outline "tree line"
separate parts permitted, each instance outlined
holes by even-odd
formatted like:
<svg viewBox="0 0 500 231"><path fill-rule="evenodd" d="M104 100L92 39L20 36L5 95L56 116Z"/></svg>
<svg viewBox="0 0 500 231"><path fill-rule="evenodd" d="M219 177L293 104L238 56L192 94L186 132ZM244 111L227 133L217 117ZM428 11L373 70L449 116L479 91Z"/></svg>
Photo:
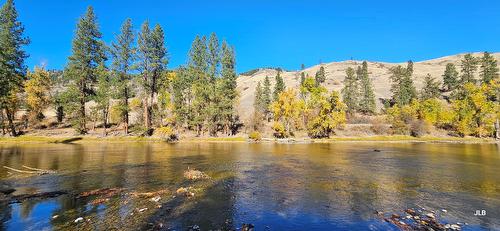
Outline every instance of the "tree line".
<svg viewBox="0 0 500 231"><path fill-rule="evenodd" d="M21 108L26 109L27 113L23 120L24 127L29 125L36 127L45 117L43 113L48 107L53 106L59 123L68 120L78 133L87 134L90 124L93 130L98 125L103 127L103 134L106 135L111 118L122 127L124 134L129 134L131 112L135 112L140 115L133 127L143 135L152 135L154 128L174 127L192 130L201 135L206 132L214 136L218 133L234 134L240 124L235 108L236 93L236 65L234 48L225 41L220 42L215 33L208 36L196 36L189 53L189 62L176 70L167 69L169 57L165 42L165 32L159 23L151 27L147 20L141 26L139 32L134 31L131 19L124 20L119 33L110 45L103 42L97 18L91 5L78 21L72 43L72 51L61 78L56 78L43 67L35 67L33 71L28 71L24 61L28 56L22 48L31 42L24 35L24 27L19 20L13 0L9 0L2 6L0 19L2 52L0 58L1 87L0 92L1 124L4 135L7 129L13 137L18 135L19 125L15 123L15 115Z"/></svg>
<svg viewBox="0 0 500 231"><path fill-rule="evenodd" d="M337 129L343 129L348 120L358 115L373 116L383 116L391 127L391 134L402 134L418 136L428 134L434 128L446 129L451 135L484 137L493 135L498 128L500 88L497 62L491 54L484 52L482 57L477 58L470 54L464 56L459 67L451 63L446 65L442 84L430 75L424 77L424 87L419 91L414 85L413 62L390 68L391 98L383 101L383 107L378 111L372 79L366 61L355 67L346 68L342 91L328 91L325 87L327 72L322 64L313 76L308 76L302 64L298 89L287 88L279 67L273 81L268 76L257 84L255 91L254 112L248 124L243 124L236 110L238 96L235 49L225 41L221 42L215 33L205 36L196 36L189 51L187 63L174 70L168 68L169 59L164 31L160 24L152 26L146 20L136 32L130 19L125 20L118 34L110 44L103 42L97 18L92 7L78 20L67 65L62 72L49 71L42 67L36 67L30 72L23 61L29 56L23 49L31 41L24 34L24 27L20 21L13 0L7 0L0 10L0 76L0 125L4 134L18 135L24 127L42 128L46 109L51 108L55 111L58 124L70 123L78 133L83 134L99 126L103 128L103 135L107 135L109 127L116 124L127 135L132 128L137 134L150 135L157 132L170 137L177 132L192 132L197 135L235 135L243 125L256 132L262 132L268 124L275 137L283 138L293 136L298 132L305 132L312 138L324 138L333 135ZM20 121L16 121L16 113L22 110L27 112ZM138 115L134 124L130 124L132 115Z"/></svg>

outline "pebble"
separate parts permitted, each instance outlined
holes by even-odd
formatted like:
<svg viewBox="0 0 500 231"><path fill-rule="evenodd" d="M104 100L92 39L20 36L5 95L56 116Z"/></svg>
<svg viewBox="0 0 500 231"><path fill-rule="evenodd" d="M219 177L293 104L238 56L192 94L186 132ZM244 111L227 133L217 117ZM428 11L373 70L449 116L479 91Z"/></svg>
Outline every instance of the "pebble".
<svg viewBox="0 0 500 231"><path fill-rule="evenodd" d="M445 209L440 210L444 213L447 213L447 210Z"/></svg>
<svg viewBox="0 0 500 231"><path fill-rule="evenodd" d="M76 221L73 222L77 223L82 222L84 219L81 217L80 217L74 220Z"/></svg>
<svg viewBox="0 0 500 231"><path fill-rule="evenodd" d="M52 219L55 219L59 217L59 215L56 215L52 216Z"/></svg>
<svg viewBox="0 0 500 231"><path fill-rule="evenodd" d="M147 210L147 208L143 208L138 210L140 211L138 212L143 212Z"/></svg>
<svg viewBox="0 0 500 231"><path fill-rule="evenodd" d="M159 196L157 196L150 199L152 202L157 202L161 200L161 197Z"/></svg>
<svg viewBox="0 0 500 231"><path fill-rule="evenodd" d="M453 230L460 230L461 228L459 225L453 224L449 226L451 227L450 228Z"/></svg>
<svg viewBox="0 0 500 231"><path fill-rule="evenodd" d="M427 213L426 216L430 218L435 219L435 215L432 213Z"/></svg>
<svg viewBox="0 0 500 231"><path fill-rule="evenodd" d="M413 217L411 215L407 215L406 218L407 219L409 219Z"/></svg>

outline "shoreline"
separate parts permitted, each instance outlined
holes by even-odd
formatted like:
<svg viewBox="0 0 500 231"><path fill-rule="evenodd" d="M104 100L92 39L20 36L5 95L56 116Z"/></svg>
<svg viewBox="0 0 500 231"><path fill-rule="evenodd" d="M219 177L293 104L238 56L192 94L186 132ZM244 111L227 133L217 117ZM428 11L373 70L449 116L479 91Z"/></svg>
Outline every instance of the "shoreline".
<svg viewBox="0 0 500 231"><path fill-rule="evenodd" d="M469 144L491 144L500 143L500 141L490 138L464 137L466 138L456 137L439 137L433 136L417 137L397 135L389 136L370 136L348 137L333 137L325 139L295 138L282 139L268 138L264 138L258 142L241 136L233 137L195 137L183 138L178 141L172 142L168 142L158 137L124 136L111 136L107 137L93 136L37 136L23 135L16 137L0 137L0 143L50 143L54 144L97 143L125 143L132 142L139 143L143 142L148 143L199 143L203 142L214 143L265 143L288 144L301 144L324 143L364 143L368 142L385 143L446 143Z"/></svg>

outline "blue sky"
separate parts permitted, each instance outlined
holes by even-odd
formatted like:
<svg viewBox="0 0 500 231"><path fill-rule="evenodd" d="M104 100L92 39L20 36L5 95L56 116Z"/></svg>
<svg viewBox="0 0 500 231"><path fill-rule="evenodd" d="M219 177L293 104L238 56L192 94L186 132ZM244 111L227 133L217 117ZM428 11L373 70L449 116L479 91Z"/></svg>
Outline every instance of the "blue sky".
<svg viewBox="0 0 500 231"><path fill-rule="evenodd" d="M119 31L120 26L127 17L132 19L137 29L144 20L163 25L166 35L166 41L170 56L169 68L174 68L186 62L186 55L192 41L197 34L207 34L215 31L219 38L223 38L236 47L238 71L243 72L254 68L273 66L292 70L299 69L301 63L310 66L322 62L338 61L352 59L377 61L402 62L410 59L418 61L452 54L475 51L500 52L500 1L486 0L462 0L378 1L250 0L176 0L143 0L139 1L125 0L15 0L22 21L32 42L26 49L30 55L27 64L30 68L43 63L50 69L60 69L64 67L71 50L71 42L77 20L85 11L88 5L94 6L105 41L109 43Z"/></svg>

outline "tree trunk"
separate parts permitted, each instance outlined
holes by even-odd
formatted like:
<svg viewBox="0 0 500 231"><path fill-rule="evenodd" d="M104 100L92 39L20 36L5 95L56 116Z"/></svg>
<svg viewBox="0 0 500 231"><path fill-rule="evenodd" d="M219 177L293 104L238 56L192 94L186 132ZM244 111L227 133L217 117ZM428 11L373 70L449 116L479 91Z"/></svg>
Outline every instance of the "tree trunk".
<svg viewBox="0 0 500 231"><path fill-rule="evenodd" d="M500 122L498 118L497 119L495 123L495 128L496 132L495 136L497 136L494 138L499 139L500 139Z"/></svg>
<svg viewBox="0 0 500 231"><path fill-rule="evenodd" d="M129 88L125 87L124 94L124 105L126 110L124 116L124 130L125 134L128 134L129 124L129 120L128 97L128 89Z"/></svg>
<svg viewBox="0 0 500 231"><path fill-rule="evenodd" d="M80 84L81 97L80 100L80 125L79 123L80 128L80 132L81 134L85 134L87 132L86 129L86 123L85 100L85 87L83 81Z"/></svg>
<svg viewBox="0 0 500 231"><path fill-rule="evenodd" d="M108 113L106 108L103 112L103 136L107 136L107 127Z"/></svg>
<svg viewBox="0 0 500 231"><path fill-rule="evenodd" d="M17 136L17 133L15 128L14 119L14 115L13 113L15 112L11 112L6 106L5 110L9 125L9 126L11 133L12 136Z"/></svg>

